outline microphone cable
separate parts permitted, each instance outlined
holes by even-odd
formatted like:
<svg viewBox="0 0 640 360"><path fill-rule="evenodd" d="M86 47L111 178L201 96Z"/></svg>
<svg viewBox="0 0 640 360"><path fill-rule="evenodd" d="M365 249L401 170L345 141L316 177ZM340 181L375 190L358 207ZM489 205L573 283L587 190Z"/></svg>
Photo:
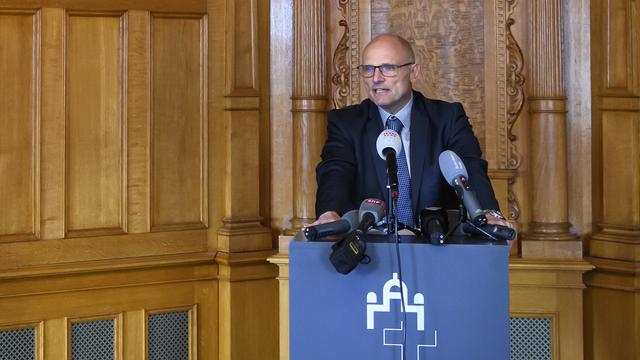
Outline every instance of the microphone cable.
<svg viewBox="0 0 640 360"><path fill-rule="evenodd" d="M401 261L400 250L399 245L400 241L400 237L398 231L398 220L397 216L394 216L394 222L396 253L398 269L398 275L400 292L402 319L401 325L402 327L402 347L401 352L402 356L402 360L406 360L406 349L407 341L406 337L407 333L407 320L404 295L403 281ZM394 214L398 213L397 199L392 201L393 204Z"/></svg>

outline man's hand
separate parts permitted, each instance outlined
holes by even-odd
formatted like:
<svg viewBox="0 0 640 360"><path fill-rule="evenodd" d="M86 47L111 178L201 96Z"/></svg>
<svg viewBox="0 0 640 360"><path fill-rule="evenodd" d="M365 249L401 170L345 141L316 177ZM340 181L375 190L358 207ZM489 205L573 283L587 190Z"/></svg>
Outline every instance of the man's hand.
<svg viewBox="0 0 640 360"><path fill-rule="evenodd" d="M319 216L319 218L314 222L306 226L313 226L326 223L332 222L340 219L340 218L339 214L335 211L327 211Z"/></svg>
<svg viewBox="0 0 640 360"><path fill-rule="evenodd" d="M485 214L485 216L487 218L487 222L490 224L505 226L510 228L516 230L513 224L507 220L501 217L495 215L490 212L489 212ZM508 240L509 250L512 247L514 240ZM517 238L517 231L514 238L514 239Z"/></svg>

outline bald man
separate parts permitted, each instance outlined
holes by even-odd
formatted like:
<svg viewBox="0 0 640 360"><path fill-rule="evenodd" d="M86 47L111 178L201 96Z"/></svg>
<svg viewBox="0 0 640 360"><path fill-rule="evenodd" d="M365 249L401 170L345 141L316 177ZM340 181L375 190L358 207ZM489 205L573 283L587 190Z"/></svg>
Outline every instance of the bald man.
<svg viewBox="0 0 640 360"><path fill-rule="evenodd" d="M386 164L376 151L376 141L380 133L387 128L395 129L402 139L403 149L398 155L400 197L398 202L407 204L405 209L399 209L398 218L406 225L415 226L421 209L428 207L457 208L458 200L454 191L442 176L438 162L439 154L445 150L453 150L463 161L469 174L469 180L490 223L511 226L502 216L487 174L487 162L482 159L480 146L461 104L429 99L413 89L421 70L421 65L415 62L415 56L411 46L406 40L396 35L385 34L376 37L363 49L362 62L358 69L367 91L368 98L359 104L332 111L328 114L328 138L322 153L322 160L316 169L318 187L316 201L317 224L334 221L347 211L359 208L361 202L368 197L386 200Z"/></svg>

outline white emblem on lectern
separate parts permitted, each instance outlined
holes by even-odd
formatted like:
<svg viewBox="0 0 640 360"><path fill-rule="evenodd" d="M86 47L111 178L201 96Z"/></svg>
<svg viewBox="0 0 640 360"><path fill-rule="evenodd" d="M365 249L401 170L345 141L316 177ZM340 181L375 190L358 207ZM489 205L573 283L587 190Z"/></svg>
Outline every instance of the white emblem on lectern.
<svg viewBox="0 0 640 360"><path fill-rule="evenodd" d="M393 273L392 279L388 280L383 287L382 296L382 303L378 304L377 295L374 291L367 294L367 329L374 329L374 317L376 312L390 312L391 304L391 300L401 300L400 288L402 289L403 296L405 304L401 304L401 311L405 311L408 313L415 313L417 318L417 331L424 331L424 295L420 293L416 293L413 297L413 305L408 305L408 292L406 284L403 282L401 287L398 278L397 273Z"/></svg>
<svg viewBox="0 0 640 360"><path fill-rule="evenodd" d="M400 311L408 313L412 313L416 314L416 331L424 331L425 327L425 301L423 293L415 293L413 296L413 304L409 304L409 299L408 288L404 282L400 283L397 273L393 273L392 278L385 283L382 290L382 301L378 303L378 295L374 291L367 293L367 303L366 307L367 315L367 329L375 329L375 317L376 313L387 313L391 312L391 300L397 300L400 304ZM383 328L383 345L388 346L397 346L401 348L401 358L404 351L403 344L393 343L387 338L387 334L395 332L402 331L403 325L400 321L400 328ZM420 349L427 347L437 347L437 331L434 331L434 344L418 344L416 348L416 358L420 360ZM401 302L401 290L404 303Z"/></svg>

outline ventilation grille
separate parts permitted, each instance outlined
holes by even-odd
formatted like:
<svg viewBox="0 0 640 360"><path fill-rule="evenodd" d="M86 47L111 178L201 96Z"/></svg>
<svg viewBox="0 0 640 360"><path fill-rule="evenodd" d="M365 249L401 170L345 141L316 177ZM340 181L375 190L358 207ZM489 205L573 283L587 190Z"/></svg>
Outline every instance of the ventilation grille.
<svg viewBox="0 0 640 360"><path fill-rule="evenodd" d="M149 316L148 321L148 360L189 360L189 311L183 311L181 312L174 312L155 314Z"/></svg>
<svg viewBox="0 0 640 360"><path fill-rule="evenodd" d="M35 360L35 328L24 328L22 329L6 330L0 331L0 360Z"/></svg>
<svg viewBox="0 0 640 360"><path fill-rule="evenodd" d="M105 320L100 320L84 322L79 322L71 324L71 356L72 360L92 360L96 359L105 360L114 359L114 319L107 319Z"/></svg>
<svg viewBox="0 0 640 360"><path fill-rule="evenodd" d="M552 360L552 348L551 325L552 323L550 318L536 318L512 317L510 320L510 360Z"/></svg>

